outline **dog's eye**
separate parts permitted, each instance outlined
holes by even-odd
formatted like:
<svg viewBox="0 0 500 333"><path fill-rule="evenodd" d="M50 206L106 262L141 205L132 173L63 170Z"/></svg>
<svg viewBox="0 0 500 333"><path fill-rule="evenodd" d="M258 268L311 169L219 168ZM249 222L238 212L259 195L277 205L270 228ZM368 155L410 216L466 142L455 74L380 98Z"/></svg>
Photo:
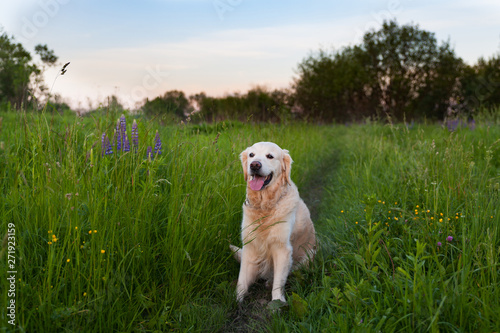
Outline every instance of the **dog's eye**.
<svg viewBox="0 0 500 333"><path fill-rule="evenodd" d="M265 156L269 159L273 159L275 157L273 155L269 154L268 154Z"/></svg>
<svg viewBox="0 0 500 333"><path fill-rule="evenodd" d="M251 158L255 156L255 154L254 153L250 153L249 156L250 158L251 156Z"/></svg>

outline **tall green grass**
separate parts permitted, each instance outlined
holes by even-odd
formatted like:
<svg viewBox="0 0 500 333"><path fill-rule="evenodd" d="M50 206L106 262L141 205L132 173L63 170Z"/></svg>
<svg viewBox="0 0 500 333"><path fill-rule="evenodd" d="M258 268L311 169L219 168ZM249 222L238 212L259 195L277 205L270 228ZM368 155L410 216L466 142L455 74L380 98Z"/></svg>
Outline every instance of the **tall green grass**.
<svg viewBox="0 0 500 333"><path fill-rule="evenodd" d="M323 200L317 228L321 242L321 250L315 267L295 280L291 288L296 293L291 303L292 311L276 316L270 326L272 331L315 331L434 332L494 332L500 329L500 288L499 283L500 225L500 131L497 126L479 125L475 130L460 129L452 133L439 126L418 126L411 130L404 126L353 126L339 142L342 147L338 169L325 180L327 194Z"/></svg>
<svg viewBox="0 0 500 333"><path fill-rule="evenodd" d="M239 328L283 331L488 332L499 331L500 305L499 275L500 233L500 129L490 120L477 122L475 130L460 128L452 133L437 124L414 126L369 124L346 126L320 126L308 124L248 125L236 122L195 125L162 126L158 121L127 114L128 134L133 118L139 123L139 145L138 152L102 154L100 140L104 132L111 138L119 114L110 110L86 116L2 112L0 134L0 213L2 238L11 222L16 228L17 308L16 326L5 325L8 283L5 268L1 273L1 321L8 332L208 331L232 331ZM240 243L241 206L246 192L238 154L256 141L273 141L290 151L293 159L292 177L312 211L320 244L313 267L292 273L287 284L288 307L265 316L246 316L263 322L236 323L242 311L253 311L252 307L239 308L233 295L239 267L232 257L227 245ZM156 129L163 141L163 153L147 159L147 146L153 146ZM1 267L6 267L6 246L4 241L0 254Z"/></svg>
<svg viewBox="0 0 500 333"><path fill-rule="evenodd" d="M2 236L6 231L8 224L14 224L16 229L17 299L16 327L5 325L8 331L49 332L59 331L76 332L147 331L175 329L197 331L215 331L226 325L228 313L236 308L232 283L239 269L228 248L229 243L238 244L242 205L245 190L238 153L256 141L273 141L290 150L297 162L293 169L298 184L306 182L308 172L328 154L325 145L333 136L330 128L299 125L281 126L269 125L245 126L240 123L225 123L212 126L161 126L156 122L138 118L140 143L137 152L119 153L104 155L101 148L101 136L104 132L111 139L118 115L112 111L90 117L4 113L0 135L0 167ZM153 137L158 129L163 142L163 154L147 158L147 146L154 146ZM2 292L2 322L6 321L4 305L9 301L6 293ZM2 270L2 290L7 290L7 281ZM129 137L132 116L127 116ZM2 264L7 259L2 253Z"/></svg>

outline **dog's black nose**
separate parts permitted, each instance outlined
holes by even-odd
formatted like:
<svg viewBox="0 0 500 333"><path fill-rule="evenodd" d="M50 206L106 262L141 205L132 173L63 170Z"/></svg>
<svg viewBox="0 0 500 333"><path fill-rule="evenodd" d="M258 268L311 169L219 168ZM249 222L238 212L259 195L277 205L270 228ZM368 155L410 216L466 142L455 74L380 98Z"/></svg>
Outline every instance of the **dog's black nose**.
<svg viewBox="0 0 500 333"><path fill-rule="evenodd" d="M262 165L261 163L257 161L252 161L250 165L250 169L253 171L257 171L261 169Z"/></svg>

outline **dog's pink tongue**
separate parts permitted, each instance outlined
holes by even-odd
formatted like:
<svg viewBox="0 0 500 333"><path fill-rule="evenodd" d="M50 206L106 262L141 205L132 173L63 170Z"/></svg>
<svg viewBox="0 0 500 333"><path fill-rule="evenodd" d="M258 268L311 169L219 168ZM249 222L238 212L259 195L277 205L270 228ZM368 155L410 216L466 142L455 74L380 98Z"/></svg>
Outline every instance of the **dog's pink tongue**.
<svg viewBox="0 0 500 333"><path fill-rule="evenodd" d="M264 182L264 177L259 176L255 175L255 176L253 179L249 181L250 188L255 191L259 191L263 186Z"/></svg>

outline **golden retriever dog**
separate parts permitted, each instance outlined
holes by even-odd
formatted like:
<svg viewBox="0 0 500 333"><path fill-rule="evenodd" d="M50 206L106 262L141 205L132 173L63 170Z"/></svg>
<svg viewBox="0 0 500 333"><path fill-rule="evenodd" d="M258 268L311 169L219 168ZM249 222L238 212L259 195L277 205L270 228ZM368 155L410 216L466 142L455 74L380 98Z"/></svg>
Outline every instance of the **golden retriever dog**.
<svg viewBox="0 0 500 333"><path fill-rule="evenodd" d="M314 226L311 220L309 211L299 194L297 187L291 180L290 175L292 160L288 151L271 142L259 142L243 151L240 156L246 183L246 199L243 205L243 215L241 235L243 245L241 249L235 246L229 245L235 257L241 264L237 287L237 299L241 302L247 293L250 286L259 278L263 278L272 283L272 300L280 300L285 303L284 289L287 278L291 269L307 263L312 259L315 253L316 240Z"/></svg>

